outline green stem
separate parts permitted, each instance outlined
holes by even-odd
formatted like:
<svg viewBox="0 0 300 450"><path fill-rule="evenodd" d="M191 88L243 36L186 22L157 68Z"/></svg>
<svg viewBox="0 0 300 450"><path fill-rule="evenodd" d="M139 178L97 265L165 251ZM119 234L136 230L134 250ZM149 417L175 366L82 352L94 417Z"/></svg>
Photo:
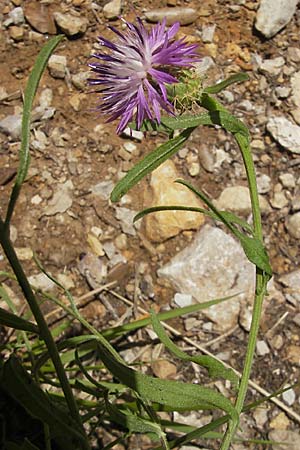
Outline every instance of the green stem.
<svg viewBox="0 0 300 450"><path fill-rule="evenodd" d="M47 347L58 376L71 415L78 425L82 433L82 441L83 447L87 450L90 448L86 438L77 406L67 377L65 372L55 343L36 299L14 249L10 241L8 228L0 217L0 241L7 258L14 272L25 297L34 316L42 337Z"/></svg>
<svg viewBox="0 0 300 450"><path fill-rule="evenodd" d="M253 362L262 309L263 300L266 292L268 278L258 267L256 269L255 294L251 324L244 366L237 398L235 406L239 415L241 414L247 392L250 375ZM235 137L240 147L244 163L246 170L251 201L253 218L253 222L254 236L262 242L263 240L261 219L256 179L254 165L247 137L236 133ZM221 445L220 450L227 450L230 446L232 440L236 431L237 425L230 421L229 423Z"/></svg>

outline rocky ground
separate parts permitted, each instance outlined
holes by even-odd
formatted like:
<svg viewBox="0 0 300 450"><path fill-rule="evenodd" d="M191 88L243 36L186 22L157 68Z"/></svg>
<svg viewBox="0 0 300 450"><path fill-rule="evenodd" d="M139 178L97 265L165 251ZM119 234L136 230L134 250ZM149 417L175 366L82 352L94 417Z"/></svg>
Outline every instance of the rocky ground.
<svg viewBox="0 0 300 450"><path fill-rule="evenodd" d="M154 306L157 311L244 291L240 297L201 313L170 323L187 341L182 343L187 349L209 351L237 370L241 371L251 316L251 294L253 290L253 268L247 263L239 246L222 228L198 215L183 213L165 213L147 218L133 226L132 219L135 213L144 207L165 202L197 205L195 198L182 187L172 184L173 179L183 177L209 194L220 208L231 210L251 221L249 197L241 156L231 137L220 130L199 128L174 158L133 189L117 205L110 202L109 195L116 182L141 158L165 139L163 135L115 135L116 124L107 124L92 110L97 104L97 96L88 92L85 81L89 74L87 65L91 54L99 49L97 35L112 37L107 24L122 29L120 15L130 21L137 15L148 21L157 21L167 14L169 22L181 20L180 34L192 42L198 42L202 59L198 67L206 86L242 70L250 75L249 81L229 88L220 95L220 100L249 126L261 200L265 240L274 272L264 310L249 398L258 398L260 393L271 392L298 381L300 362L300 256L299 249L300 227L300 10L296 0L285 0L267 10L268 2L245 0L212 0L114 1L66 0L62 1L2 0L0 8L0 72L1 76L0 97L0 212L4 213L17 170L23 90L38 52L50 36L63 32L66 37L56 50L42 79L33 113L30 169L13 219L12 240L33 284L51 292L57 288L39 270L33 260L33 251L47 270L69 289L79 301L91 290L110 282L112 286L82 309L84 315L100 328L127 320ZM293 442L289 448L300 448L300 388L296 387L278 398L277 405L271 402L256 409L242 421L241 434L247 438L267 438ZM198 382L204 375L195 368L171 359L160 347L148 345L143 354L134 348L122 354L127 360L144 359L145 370L158 376ZM183 417L178 414L174 419L199 426L210 419L207 415ZM3 277L3 283L14 299L19 310L23 310L23 299ZM233 448L267 448L258 444L236 443ZM147 448L148 443L135 440L127 448ZM215 383L219 391L230 394L229 386L222 383ZM53 305L45 305L45 311L51 321ZM151 331L141 334L147 343L151 345ZM0 269L8 268L0 252ZM205 442L206 448L218 448L216 443Z"/></svg>

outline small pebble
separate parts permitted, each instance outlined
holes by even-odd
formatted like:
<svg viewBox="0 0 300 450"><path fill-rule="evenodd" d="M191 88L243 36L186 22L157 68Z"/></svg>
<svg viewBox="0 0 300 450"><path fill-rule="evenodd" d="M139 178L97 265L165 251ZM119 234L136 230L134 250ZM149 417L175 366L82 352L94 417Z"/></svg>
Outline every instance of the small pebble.
<svg viewBox="0 0 300 450"><path fill-rule="evenodd" d="M192 303L193 305L193 299L191 295L189 294L176 293L174 297L174 301L177 306L181 307L190 306Z"/></svg>
<svg viewBox="0 0 300 450"><path fill-rule="evenodd" d="M282 394L282 397L284 401L287 405L292 406L294 403L296 399L296 395L294 390L292 389L290 389L286 391Z"/></svg>
<svg viewBox="0 0 300 450"><path fill-rule="evenodd" d="M256 344L257 355L260 356L264 356L270 353L270 350L266 342L262 340L258 340Z"/></svg>
<svg viewBox="0 0 300 450"><path fill-rule="evenodd" d="M62 79L64 78L66 74L67 64L67 59L65 56L61 55L52 54L48 62L48 66L50 74L53 78L57 78Z"/></svg>

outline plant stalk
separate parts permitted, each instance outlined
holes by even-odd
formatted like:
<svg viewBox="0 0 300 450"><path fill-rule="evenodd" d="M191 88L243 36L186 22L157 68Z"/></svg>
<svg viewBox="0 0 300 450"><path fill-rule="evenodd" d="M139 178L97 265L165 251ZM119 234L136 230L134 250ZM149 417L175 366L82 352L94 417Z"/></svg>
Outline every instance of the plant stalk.
<svg viewBox="0 0 300 450"><path fill-rule="evenodd" d="M244 366L240 383L238 394L235 405L238 414L241 414L247 392L250 375L253 362L262 309L263 302L267 287L268 276L262 272L260 268L256 268L255 293L252 318ZM253 218L253 222L254 236L262 242L263 240L261 218L255 171L253 160L247 138L237 133L235 137L240 148L246 170L250 194ZM236 431L237 425L230 421L225 434L223 438L220 450L228 450Z"/></svg>
<svg viewBox="0 0 300 450"><path fill-rule="evenodd" d="M77 424L82 433L82 440L83 448L87 450L90 448L83 428L78 408L76 403L67 377L62 364L57 348L47 324L41 311L38 303L14 249L9 237L9 230L0 217L0 241L6 256L14 272L20 286L32 312L40 331L40 334L46 345L50 356L55 368L71 415Z"/></svg>

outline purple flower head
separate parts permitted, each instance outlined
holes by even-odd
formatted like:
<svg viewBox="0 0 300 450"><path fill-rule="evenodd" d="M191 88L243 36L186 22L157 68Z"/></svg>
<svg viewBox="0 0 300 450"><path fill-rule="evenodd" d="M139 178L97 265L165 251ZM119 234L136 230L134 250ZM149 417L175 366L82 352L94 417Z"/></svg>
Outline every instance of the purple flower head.
<svg viewBox="0 0 300 450"><path fill-rule="evenodd" d="M89 65L97 77L89 79L89 85L100 85L101 102L97 109L103 114L108 116L108 122L121 118L117 128L118 133L122 132L135 114L137 129L139 129L144 119L156 120L160 124L160 110L162 109L172 115L174 110L172 103L168 102L166 84L177 83L177 79L166 70L171 68L190 67L200 59L196 51L198 44L187 44L184 39L177 40L173 39L180 26L177 22L166 31L166 20L164 20L147 31L141 20L137 18L137 25L124 21L128 27L123 33L112 27L108 27L117 35L117 39L114 43L100 36L99 43L106 48L104 52L92 55L100 61Z"/></svg>

